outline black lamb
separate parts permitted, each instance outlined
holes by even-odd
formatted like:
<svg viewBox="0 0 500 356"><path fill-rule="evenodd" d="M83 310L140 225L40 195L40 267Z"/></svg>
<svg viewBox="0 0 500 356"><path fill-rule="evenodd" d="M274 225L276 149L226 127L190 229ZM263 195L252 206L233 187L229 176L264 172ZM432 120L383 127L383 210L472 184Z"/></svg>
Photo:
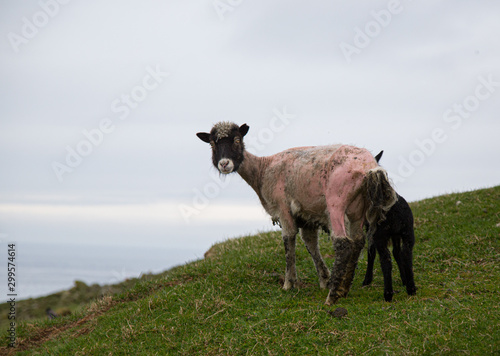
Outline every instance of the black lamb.
<svg viewBox="0 0 500 356"><path fill-rule="evenodd" d="M373 267L376 251L378 251L384 279L384 300L391 301L394 293L392 283L392 263L390 253L388 248L389 238L392 242L393 248L393 254L399 269L402 282L406 287L408 295L416 295L416 290L413 272L413 248L415 241L413 225L413 215L411 209L405 199L398 194L398 200L387 213L384 221L378 223L374 231L367 225L369 246L368 251L368 264L363 286L371 284L373 277ZM377 161L381 158L383 151L375 157Z"/></svg>

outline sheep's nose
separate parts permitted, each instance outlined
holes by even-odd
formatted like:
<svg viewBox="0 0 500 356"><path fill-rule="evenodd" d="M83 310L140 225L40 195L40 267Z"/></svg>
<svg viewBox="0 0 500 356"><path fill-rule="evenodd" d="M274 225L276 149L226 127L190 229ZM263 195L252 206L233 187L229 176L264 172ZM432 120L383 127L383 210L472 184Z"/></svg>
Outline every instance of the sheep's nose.
<svg viewBox="0 0 500 356"><path fill-rule="evenodd" d="M221 159L218 164L218 168L221 173L226 174L230 173L233 171L234 167L233 162L229 159Z"/></svg>

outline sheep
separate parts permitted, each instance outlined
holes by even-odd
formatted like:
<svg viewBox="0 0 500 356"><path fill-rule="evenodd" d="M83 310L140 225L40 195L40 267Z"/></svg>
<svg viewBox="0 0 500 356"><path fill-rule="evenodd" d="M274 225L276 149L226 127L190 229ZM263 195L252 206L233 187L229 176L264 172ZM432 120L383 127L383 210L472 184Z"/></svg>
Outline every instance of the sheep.
<svg viewBox="0 0 500 356"><path fill-rule="evenodd" d="M393 250L393 254L399 269L402 282L406 287L407 295L416 295L416 290L413 272L413 247L415 242L412 211L405 199L397 193L397 201L386 214L386 219L376 224L371 225L367 223L368 237L369 244L368 253L368 263L363 285L364 286L370 285L373 279L373 268L376 251L378 251L384 279L384 299L388 302L392 301L393 294L392 277L392 266L390 253L388 249L388 243L390 238L392 240ZM381 157L383 151L376 156L377 163ZM403 245L401 249L401 241Z"/></svg>
<svg viewBox="0 0 500 356"><path fill-rule="evenodd" d="M267 157L258 157L245 150L243 139L250 127L246 124L239 126L231 122L219 122L213 126L210 132L198 132L197 136L203 141L210 144L212 149L212 162L221 174L237 173L253 188L266 212L270 215L273 221L280 223L285 251L286 268L283 288L287 290L297 286L297 275L295 263L295 252L296 236L300 229L301 235L306 247L312 258L318 274L320 288L329 288L329 293L325 303L332 306L340 297L346 297L350 289L361 250L364 246L365 238L363 227L365 219L374 225L386 218L385 214L396 201L396 194L389 182L386 171L378 165L373 156L365 149L344 145L314 146L292 148ZM330 273L320 253L318 243L318 231L320 227L331 232L336 257ZM345 216L349 223L349 237L346 231Z"/></svg>

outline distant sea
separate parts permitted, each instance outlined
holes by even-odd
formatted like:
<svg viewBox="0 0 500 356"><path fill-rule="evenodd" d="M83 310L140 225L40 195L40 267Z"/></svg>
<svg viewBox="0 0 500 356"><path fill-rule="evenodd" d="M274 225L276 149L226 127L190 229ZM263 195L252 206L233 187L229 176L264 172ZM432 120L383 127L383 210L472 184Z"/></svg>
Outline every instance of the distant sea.
<svg viewBox="0 0 500 356"><path fill-rule="evenodd" d="M23 242L16 245L16 286L17 300L40 297L71 288L76 280L84 282L89 285L96 283L101 285L118 283L128 278L134 278L146 273L158 273L179 265L202 258L205 250L187 249L178 249L143 247L74 245L68 244L46 244ZM5 251L1 251L0 263L3 267L0 274L2 281L0 281L0 302L5 302L7 298L7 245L3 243Z"/></svg>

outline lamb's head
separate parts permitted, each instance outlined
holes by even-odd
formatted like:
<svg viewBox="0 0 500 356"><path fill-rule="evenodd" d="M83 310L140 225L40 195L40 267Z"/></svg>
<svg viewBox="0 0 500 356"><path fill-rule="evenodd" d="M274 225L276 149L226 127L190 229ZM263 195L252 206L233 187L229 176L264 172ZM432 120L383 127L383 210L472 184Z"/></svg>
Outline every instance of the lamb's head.
<svg viewBox="0 0 500 356"><path fill-rule="evenodd" d="M243 138L247 133L249 129L249 126L245 124L239 126L231 122L220 122L214 125L210 133L202 132L197 133L197 135L201 140L210 144L212 148L212 161L214 165L221 173L226 174L236 172L243 161L244 145Z"/></svg>

